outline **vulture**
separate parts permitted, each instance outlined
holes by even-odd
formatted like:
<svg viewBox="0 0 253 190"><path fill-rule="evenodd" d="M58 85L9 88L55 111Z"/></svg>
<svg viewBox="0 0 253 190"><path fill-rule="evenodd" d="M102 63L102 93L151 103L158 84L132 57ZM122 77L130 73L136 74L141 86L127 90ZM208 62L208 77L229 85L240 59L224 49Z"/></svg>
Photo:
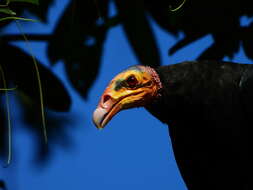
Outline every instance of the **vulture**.
<svg viewBox="0 0 253 190"><path fill-rule="evenodd" d="M144 107L153 115L162 122L168 125L174 154L181 175L186 185L189 190L253 190L253 182L250 178L251 174L249 155L250 150L249 147L249 128L253 126L253 65L249 64L242 64L227 62L205 60L201 61L191 61L153 68L141 65L133 66L118 74L109 84L102 95L98 105L93 114L93 121L97 128L102 129L112 118L116 114L121 110L138 107Z"/></svg>

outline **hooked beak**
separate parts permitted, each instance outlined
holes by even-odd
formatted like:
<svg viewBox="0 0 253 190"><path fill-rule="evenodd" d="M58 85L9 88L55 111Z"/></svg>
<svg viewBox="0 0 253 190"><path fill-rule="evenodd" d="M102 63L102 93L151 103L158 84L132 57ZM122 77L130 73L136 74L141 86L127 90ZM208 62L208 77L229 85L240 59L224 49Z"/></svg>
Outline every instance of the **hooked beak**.
<svg viewBox="0 0 253 190"><path fill-rule="evenodd" d="M132 100L134 100L133 96L138 95L142 93L142 91L131 93L127 93L123 95L122 94L118 94L118 96L114 95L110 95L114 93L108 88L107 88L102 96L98 105L96 109L93 114L93 121L97 128L99 129L103 129L105 126L113 117L115 115L120 111L127 108L136 107L135 104L131 104L130 98Z"/></svg>
<svg viewBox="0 0 253 190"><path fill-rule="evenodd" d="M121 110L121 107L120 100L117 101L110 96L109 94L105 92L102 96L98 105L96 109L93 114L93 121L97 128L99 129L103 129L107 123L111 120L113 116Z"/></svg>

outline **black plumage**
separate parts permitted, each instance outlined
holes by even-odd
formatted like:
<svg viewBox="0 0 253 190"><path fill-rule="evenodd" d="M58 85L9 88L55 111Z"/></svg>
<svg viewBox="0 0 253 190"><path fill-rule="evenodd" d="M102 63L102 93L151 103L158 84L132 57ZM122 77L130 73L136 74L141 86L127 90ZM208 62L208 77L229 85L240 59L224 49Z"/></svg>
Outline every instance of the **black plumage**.
<svg viewBox="0 0 253 190"><path fill-rule="evenodd" d="M249 128L253 126L253 117L252 113L253 105L253 66L246 64L239 64L227 62L207 61L197 61L195 62L186 62L167 66L163 66L156 69L162 83L161 96L146 107L153 115L163 122L169 125L169 131L177 164L184 180L189 190L253 190L250 171L251 161L249 158L250 146Z"/></svg>

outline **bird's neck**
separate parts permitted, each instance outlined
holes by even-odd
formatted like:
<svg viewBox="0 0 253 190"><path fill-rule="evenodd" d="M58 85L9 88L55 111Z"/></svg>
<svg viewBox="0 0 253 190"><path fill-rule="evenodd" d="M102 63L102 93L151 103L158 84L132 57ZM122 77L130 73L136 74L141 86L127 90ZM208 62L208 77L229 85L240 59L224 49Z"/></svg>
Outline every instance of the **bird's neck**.
<svg viewBox="0 0 253 190"><path fill-rule="evenodd" d="M159 77L160 83L161 81L162 86L159 92L160 96L156 97L151 104L145 107L149 112L163 122L169 124L171 120L177 119L178 115L182 115L188 104L188 99L192 99L192 97L195 93L193 89L191 84L194 84L193 77L188 77L191 73L187 71L181 70L173 66L163 66L155 70ZM189 85L185 85L186 82Z"/></svg>

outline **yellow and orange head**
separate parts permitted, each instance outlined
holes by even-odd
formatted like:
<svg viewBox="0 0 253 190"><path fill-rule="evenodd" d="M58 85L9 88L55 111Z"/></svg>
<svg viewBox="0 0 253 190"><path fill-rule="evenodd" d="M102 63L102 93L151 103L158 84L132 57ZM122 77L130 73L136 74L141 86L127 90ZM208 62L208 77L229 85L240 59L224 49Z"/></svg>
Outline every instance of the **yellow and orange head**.
<svg viewBox="0 0 253 190"><path fill-rule="evenodd" d="M159 89L161 89L161 84L158 76L154 69L147 66L134 66L122 72L115 77L109 84L102 95L98 105L96 109L93 114L93 121L97 128L103 128L112 118L115 114L124 109L136 107L145 106L149 102L159 95Z"/></svg>

